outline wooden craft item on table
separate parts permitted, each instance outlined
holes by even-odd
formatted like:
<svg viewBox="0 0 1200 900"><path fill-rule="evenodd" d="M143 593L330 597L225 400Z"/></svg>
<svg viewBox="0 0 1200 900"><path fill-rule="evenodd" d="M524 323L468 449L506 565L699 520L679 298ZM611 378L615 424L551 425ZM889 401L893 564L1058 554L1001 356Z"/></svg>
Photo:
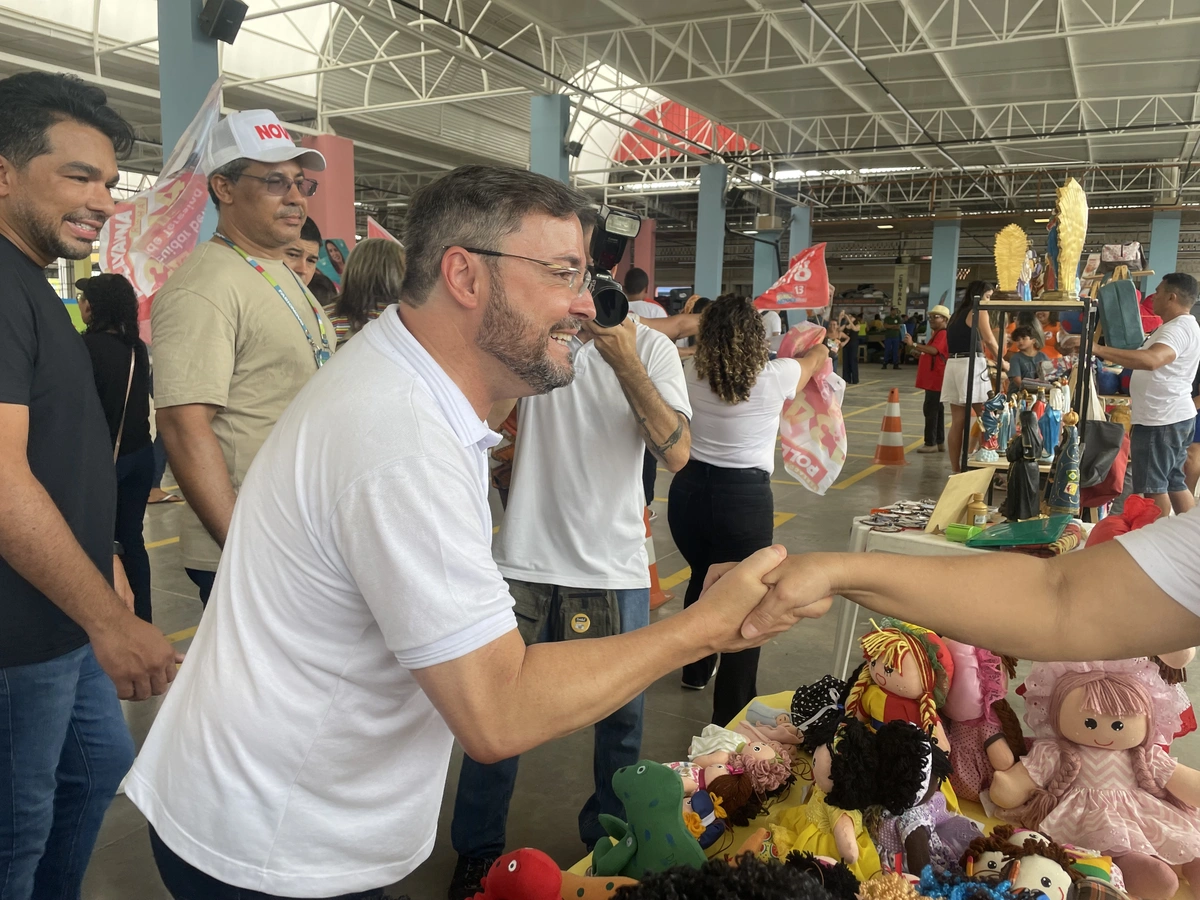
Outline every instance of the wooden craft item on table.
<svg viewBox="0 0 1200 900"><path fill-rule="evenodd" d="M976 469L950 476L925 529L925 533L934 534L944 532L948 525L963 522L967 506L973 494L986 494L994 472L991 467Z"/></svg>

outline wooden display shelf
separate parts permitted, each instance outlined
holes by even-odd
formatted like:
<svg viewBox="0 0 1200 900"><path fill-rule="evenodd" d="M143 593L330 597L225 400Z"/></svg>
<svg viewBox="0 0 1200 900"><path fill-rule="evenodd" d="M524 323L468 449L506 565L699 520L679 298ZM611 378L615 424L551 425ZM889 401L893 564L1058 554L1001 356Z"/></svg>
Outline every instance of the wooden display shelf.
<svg viewBox="0 0 1200 900"><path fill-rule="evenodd" d="M1084 308L1084 302L1079 300L1048 301L1036 300L1027 301L1019 300L979 301L980 310L989 311L1017 312L1030 310L1035 311L1079 310Z"/></svg>

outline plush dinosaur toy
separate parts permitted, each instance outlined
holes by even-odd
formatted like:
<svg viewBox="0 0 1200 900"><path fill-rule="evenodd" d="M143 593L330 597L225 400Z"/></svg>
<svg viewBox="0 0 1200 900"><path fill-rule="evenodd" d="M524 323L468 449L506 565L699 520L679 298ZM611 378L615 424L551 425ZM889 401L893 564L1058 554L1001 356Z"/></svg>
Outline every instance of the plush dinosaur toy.
<svg viewBox="0 0 1200 900"><path fill-rule="evenodd" d="M606 900L621 886L635 884L633 879L621 877L595 877L581 876L560 870L555 862L540 850L525 848L501 856L491 867L483 880L481 892L475 894L474 900L590 900Z"/></svg>
<svg viewBox="0 0 1200 900"><path fill-rule="evenodd" d="M621 768L613 776L614 791L624 804L628 822L601 813L600 824L614 840L614 844L598 843L593 852L593 871L600 876L623 875L638 879L648 872L661 872L674 866L685 865L698 869L707 861L705 853L690 832L683 818L683 785L678 773L664 765L643 759L635 765Z"/></svg>

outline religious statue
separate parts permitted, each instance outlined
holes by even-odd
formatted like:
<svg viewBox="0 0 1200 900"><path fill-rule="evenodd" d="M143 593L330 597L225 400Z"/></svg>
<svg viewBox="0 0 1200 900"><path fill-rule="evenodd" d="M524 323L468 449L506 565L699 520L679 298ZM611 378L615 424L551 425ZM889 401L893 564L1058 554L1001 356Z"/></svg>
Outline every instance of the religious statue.
<svg viewBox="0 0 1200 900"><path fill-rule="evenodd" d="M998 442L997 449L1000 454L1006 454L1009 443L1012 441L1015 430L1015 412L1012 403L1006 400L1005 404L1001 410L998 432Z"/></svg>
<svg viewBox="0 0 1200 900"><path fill-rule="evenodd" d="M1046 262L1047 266L1041 300L1075 300L1079 297L1076 289L1078 265L1082 252L1088 224L1088 207L1085 193L1074 178L1068 178L1066 184L1056 190L1056 201L1055 212L1048 225Z"/></svg>
<svg viewBox="0 0 1200 900"><path fill-rule="evenodd" d="M1050 404L1045 404L1042 415L1038 422L1041 434L1042 448L1042 456L1045 461L1053 458L1059 442L1063 419L1063 413Z"/></svg>
<svg viewBox="0 0 1200 900"><path fill-rule="evenodd" d="M992 296L992 300L1009 300L1021 298L1018 289L1026 259L1028 240L1026 233L1015 223L1006 226L995 235L994 248L994 258L998 276L998 289Z"/></svg>
<svg viewBox="0 0 1200 900"><path fill-rule="evenodd" d="M1016 521L1038 517L1040 513L1040 464L1042 452L1041 434L1035 413L1028 408L1020 413L1020 435L1008 445L1006 457L1010 464L1007 485L1007 495L1003 511L1007 521Z"/></svg>
<svg viewBox="0 0 1200 900"><path fill-rule="evenodd" d="M992 463L999 461L999 440L998 436L1000 421L1001 410L1007 406L1007 397L1002 393L996 393L983 404L983 409L979 419L982 430L982 434L980 446L971 457L975 461Z"/></svg>
<svg viewBox="0 0 1200 900"><path fill-rule="evenodd" d="M1047 485L1043 503L1043 512L1048 515L1055 514L1067 514L1078 516L1080 508L1080 456L1079 437L1077 425L1079 416L1073 411L1069 411L1064 417L1062 437Z"/></svg>

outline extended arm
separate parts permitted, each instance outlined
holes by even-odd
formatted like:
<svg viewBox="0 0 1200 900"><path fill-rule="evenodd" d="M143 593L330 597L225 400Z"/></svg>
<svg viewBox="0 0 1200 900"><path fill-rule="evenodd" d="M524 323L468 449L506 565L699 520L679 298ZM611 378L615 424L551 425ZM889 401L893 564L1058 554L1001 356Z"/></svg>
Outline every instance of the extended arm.
<svg viewBox="0 0 1200 900"><path fill-rule="evenodd" d="M1118 542L1113 542L1046 560L1010 554L981 554L968 557L913 557L878 553L816 554L793 557L765 579L776 587L756 614L769 619L771 603L793 604L802 599L839 594L872 610L920 624L950 638L1027 660L1081 660L1133 658L1194 646L1200 641L1200 619L1163 592ZM1001 586L1015 582L1024 586L1020 592L1004 591Z"/></svg>
<svg viewBox="0 0 1200 900"><path fill-rule="evenodd" d="M801 355L794 357L800 364L801 374L797 386L797 393L803 390L812 377L830 357L829 349L822 343L811 348Z"/></svg>
<svg viewBox="0 0 1200 900"><path fill-rule="evenodd" d="M761 644L765 638L744 641L738 634L740 621L766 592L761 577L782 558L782 547L761 549L723 577L690 608L634 632L606 638L537 644L526 647L515 630L460 659L416 671L412 673L469 755L483 764L504 759L592 724L624 705L657 679L708 653L732 651ZM819 615L826 607L822 605L806 610L793 610L773 623L771 634L779 633L803 615Z"/></svg>
<svg viewBox="0 0 1200 900"><path fill-rule="evenodd" d="M652 329L664 334L673 341L694 336L698 333L700 314L680 314L663 318L640 318L641 323Z"/></svg>
<svg viewBox="0 0 1200 900"><path fill-rule="evenodd" d="M219 546L223 547L228 530L236 497L219 443L210 424L219 408L205 403L158 408L156 415L158 430L162 434L171 468L187 501L203 525Z"/></svg>
<svg viewBox="0 0 1200 900"><path fill-rule="evenodd" d="M1156 343L1147 349L1126 350L1104 346L1098 346L1094 348L1095 355L1106 361L1129 369L1150 371L1155 370L1174 361L1177 353L1165 343Z"/></svg>
<svg viewBox="0 0 1200 900"><path fill-rule="evenodd" d="M18 404L0 404L0 460L5 476L0 495L0 554L11 567L87 632L101 666L112 679L123 699L140 699L163 692L175 673L175 654L159 630L135 617L83 550L56 505L27 464L29 408Z"/></svg>

